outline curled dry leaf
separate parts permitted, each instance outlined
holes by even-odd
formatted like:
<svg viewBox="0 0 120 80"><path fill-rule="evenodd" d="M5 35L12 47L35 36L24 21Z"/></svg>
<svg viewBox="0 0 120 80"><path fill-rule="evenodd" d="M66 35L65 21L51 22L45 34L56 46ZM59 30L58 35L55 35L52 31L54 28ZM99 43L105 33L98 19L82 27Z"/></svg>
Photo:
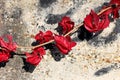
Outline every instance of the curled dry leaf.
<svg viewBox="0 0 120 80"><path fill-rule="evenodd" d="M31 54L26 52L27 53L25 53L27 58L26 61L27 62L33 65L37 66L40 62L43 57L44 54L45 56L45 51L43 47L37 47L39 48L35 48Z"/></svg>
<svg viewBox="0 0 120 80"><path fill-rule="evenodd" d="M84 25L86 29L90 32L96 32L102 30L107 27L108 27L110 22L108 18L108 15L98 16L92 9L90 13L90 14L86 16L86 18L84 20Z"/></svg>
<svg viewBox="0 0 120 80"><path fill-rule="evenodd" d="M8 52L4 51L0 51L0 62L7 62L10 57L10 54Z"/></svg>
<svg viewBox="0 0 120 80"><path fill-rule="evenodd" d="M0 48L1 46L0 55L0 62L7 62L10 57L10 53L13 52L15 52L17 47L17 44L12 41L12 36L10 35L6 35L6 36L8 40L8 42L3 39L3 37L0 37Z"/></svg>
<svg viewBox="0 0 120 80"><path fill-rule="evenodd" d="M62 27L62 33L65 34L72 30L74 27L74 22L72 21L71 20L69 17L64 16L61 21L60 23L59 21L59 26Z"/></svg>
<svg viewBox="0 0 120 80"><path fill-rule="evenodd" d="M112 4L112 10L113 18L116 19L114 18L119 18L119 14L120 4L120 0L111 0L110 3L111 6Z"/></svg>
<svg viewBox="0 0 120 80"><path fill-rule="evenodd" d="M47 31L44 33L41 31L39 31L38 35L37 33L35 37L36 41L39 41L42 45L42 43L47 42L53 39L53 33L51 31Z"/></svg>
<svg viewBox="0 0 120 80"><path fill-rule="evenodd" d="M53 38L55 38L56 45L60 51L64 54L68 54L68 53L71 49L73 47L77 44L76 43L72 41L70 37L69 36L65 37L57 35Z"/></svg>

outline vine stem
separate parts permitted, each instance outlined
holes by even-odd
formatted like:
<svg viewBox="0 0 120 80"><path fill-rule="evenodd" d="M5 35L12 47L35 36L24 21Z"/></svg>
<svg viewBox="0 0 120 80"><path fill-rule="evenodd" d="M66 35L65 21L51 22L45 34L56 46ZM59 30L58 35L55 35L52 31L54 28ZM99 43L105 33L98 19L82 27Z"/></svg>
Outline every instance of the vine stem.
<svg viewBox="0 0 120 80"><path fill-rule="evenodd" d="M35 49L35 48L43 46L48 44L54 42L54 40L50 40L50 41L44 43L36 46L25 47L23 46L17 46L17 48L22 48L31 49ZM73 33L77 30L79 30L77 29L84 25L83 21L82 23L81 23L77 25L70 31L63 36L65 37L71 34L72 33ZM99 15L112 8L111 6L109 7L108 7L102 10L98 13L96 14Z"/></svg>

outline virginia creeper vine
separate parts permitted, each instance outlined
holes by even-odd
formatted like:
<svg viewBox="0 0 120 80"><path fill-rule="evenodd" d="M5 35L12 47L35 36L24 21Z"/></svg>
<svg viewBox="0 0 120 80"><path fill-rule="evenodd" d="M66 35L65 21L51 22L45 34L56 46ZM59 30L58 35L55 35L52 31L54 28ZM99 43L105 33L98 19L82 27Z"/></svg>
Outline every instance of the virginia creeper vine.
<svg viewBox="0 0 120 80"><path fill-rule="evenodd" d="M55 34L50 31L43 32L41 31L37 34L35 35L35 39L38 44L34 46L26 47L17 45L16 43L12 42L12 36L8 35L6 37L8 38L8 42L4 41L3 37L0 37L0 62L7 62L11 55L11 52L15 52L16 50L16 48L21 48L30 49L33 51L30 53L27 52L23 53L27 56L26 61L27 62L35 66L37 66L45 54L45 50L44 47L48 48L49 49L53 50L55 48L50 48L56 46L59 51L60 51L62 55L66 55L76 44L76 43L71 40L70 35L72 33L76 32L81 27L89 33L95 33L100 31L109 26L110 21L108 17L115 19L119 17L119 12L118 12L120 8L120 0L111 0L109 4L108 2L108 5L103 6L100 12L99 13L95 13L92 9L90 13L91 14L86 15L86 16L83 22L75 26L74 27L74 22L68 17L63 17L59 24L62 29L62 33L61 35ZM112 16L109 15L111 14ZM81 35L80 37L82 37Z"/></svg>

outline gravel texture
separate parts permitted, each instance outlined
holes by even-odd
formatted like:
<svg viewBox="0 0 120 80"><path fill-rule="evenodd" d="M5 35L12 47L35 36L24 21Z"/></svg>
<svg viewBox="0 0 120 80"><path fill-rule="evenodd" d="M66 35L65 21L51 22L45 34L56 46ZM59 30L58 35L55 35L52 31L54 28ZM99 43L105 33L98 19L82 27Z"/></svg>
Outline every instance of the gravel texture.
<svg viewBox="0 0 120 80"><path fill-rule="evenodd" d="M16 55L12 58L8 62L5 67L1 67L0 70L0 80L120 80L120 63L119 65L120 59L119 60L120 54L119 55L120 50L120 29L119 24L120 26L120 20L118 19L115 21L110 23L109 27L105 29L102 33L92 39L88 41L84 40L85 41L80 41L77 37L77 33L76 33L72 35L72 39L77 42L77 44L67 56L57 63L50 54L50 50L47 50L46 54L41 62L35 69L32 73L26 72L23 68L22 70L23 64L22 55ZM111 1L109 0L0 0L0 33L1 35L8 34L12 34L14 38L14 41L23 46L30 46L34 39L31 37L40 31L39 30L45 31L50 30L55 33L57 33L55 29L56 28L58 27L58 23L61 19L64 16L68 16L74 21L76 25L84 20L85 16L89 13L91 9L93 9L97 12L98 12L101 6L105 3ZM24 53L24 49L18 49L18 54Z"/></svg>

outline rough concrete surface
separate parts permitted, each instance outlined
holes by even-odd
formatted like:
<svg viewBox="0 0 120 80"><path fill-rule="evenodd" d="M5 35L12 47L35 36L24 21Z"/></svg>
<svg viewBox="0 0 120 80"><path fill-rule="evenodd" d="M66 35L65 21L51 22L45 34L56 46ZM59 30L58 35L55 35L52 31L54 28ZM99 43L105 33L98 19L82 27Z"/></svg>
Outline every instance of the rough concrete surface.
<svg viewBox="0 0 120 80"><path fill-rule="evenodd" d="M26 72L22 69L23 63L21 56L16 55L11 59L9 61L6 65L5 67L1 67L0 70L0 80L120 80L120 64L113 59L120 57L120 26L119 28L120 22L120 18L115 21L110 23L109 27L104 30L101 34L89 41L81 41L77 38L77 34L76 33L72 35L72 39L77 42L77 44L69 54L64 58L61 61L57 62L52 58L49 51L47 49L47 52L40 64L36 67L33 73ZM68 16L74 21L76 25L81 22L82 22L85 16L89 13L91 9L93 9L97 12L100 8L103 3L108 2L111 0L0 0L0 35L9 34L13 35L14 41L23 46L30 46L34 39L31 37L40 31L38 30L47 31L45 30L50 30L56 33L56 32L55 28L59 25L57 23L60 21L63 16ZM23 53L22 49L18 50L18 54Z"/></svg>

